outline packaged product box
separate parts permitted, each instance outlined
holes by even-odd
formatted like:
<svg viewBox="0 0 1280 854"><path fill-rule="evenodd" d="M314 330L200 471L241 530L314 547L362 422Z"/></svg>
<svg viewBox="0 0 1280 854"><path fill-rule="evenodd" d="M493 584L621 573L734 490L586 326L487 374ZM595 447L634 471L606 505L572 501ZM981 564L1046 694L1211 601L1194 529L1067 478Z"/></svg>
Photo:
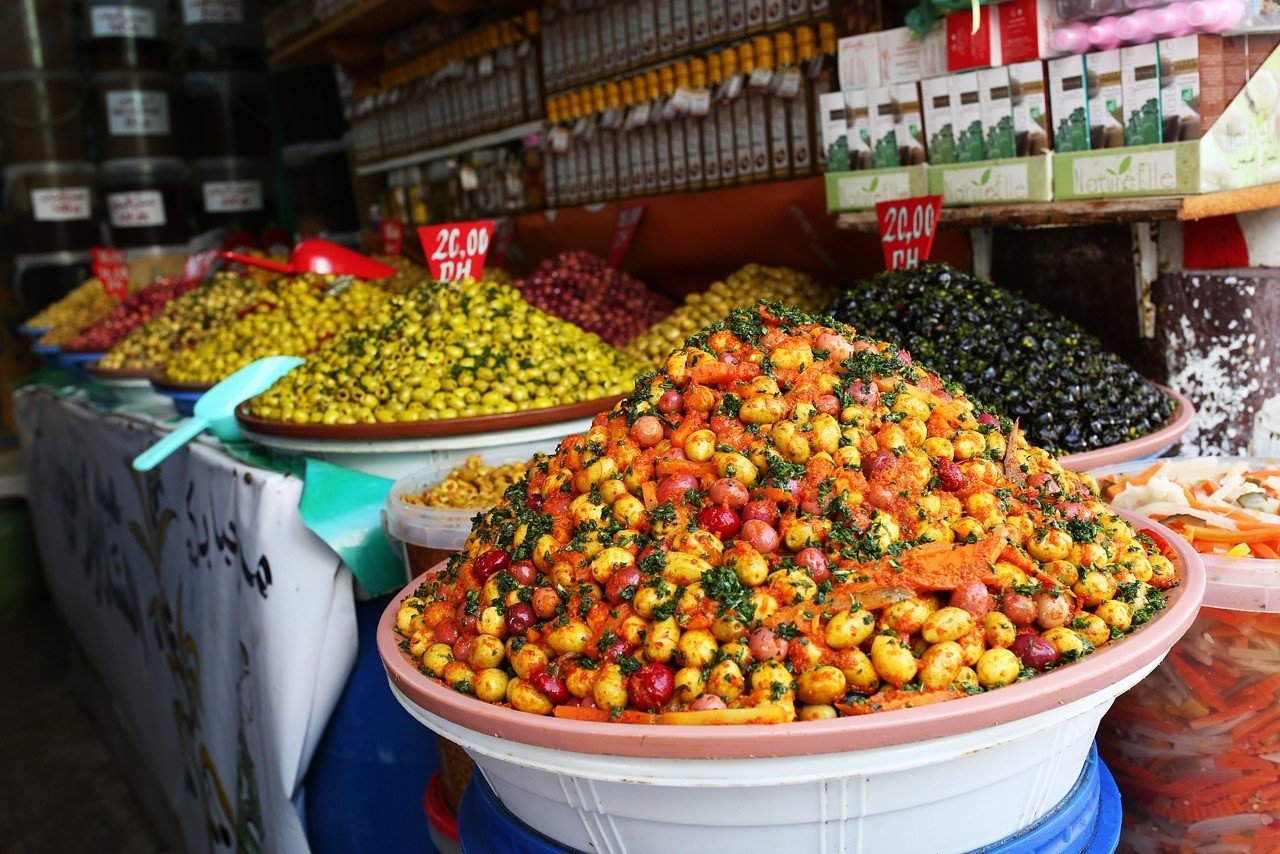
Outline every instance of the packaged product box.
<svg viewBox="0 0 1280 854"><path fill-rule="evenodd" d="M954 126L956 157L956 162L972 162L986 159L985 144L980 97L980 87L976 72L954 74L949 77L950 97Z"/></svg>
<svg viewBox="0 0 1280 854"><path fill-rule="evenodd" d="M1039 59L1008 65L1011 89L1013 94L1013 121L1018 156L1035 156L1047 153L1050 149L1049 121L1044 66Z"/></svg>
<svg viewBox="0 0 1280 854"><path fill-rule="evenodd" d="M1084 58L1076 54L1050 60L1046 64L1049 89L1049 103L1053 126L1053 147L1056 152L1072 152L1090 150L1090 131L1087 110L1087 78Z"/></svg>
<svg viewBox="0 0 1280 854"><path fill-rule="evenodd" d="M855 170L873 168L871 116L872 107L871 98L871 90L862 89L843 92L847 125L846 144L850 154L850 160Z"/></svg>
<svg viewBox="0 0 1280 854"><path fill-rule="evenodd" d="M1161 141L1162 126L1161 113L1161 72L1158 48L1155 43L1128 46L1121 49L1121 69L1123 96L1124 141L1126 146L1155 144Z"/></svg>
<svg viewBox="0 0 1280 854"><path fill-rule="evenodd" d="M922 77L921 62L920 40L908 27L899 27L879 32L877 40L879 49L880 81L885 85L917 81Z"/></svg>
<svg viewBox="0 0 1280 854"><path fill-rule="evenodd" d="M1006 66L995 67L976 71L979 87L979 99L984 137L985 155L988 160L1016 156L1016 140L1013 125L1013 109L1009 74Z"/></svg>
<svg viewBox="0 0 1280 854"><path fill-rule="evenodd" d="M872 168L886 168L900 166L898 155L896 105L891 87L887 86L870 87L866 92L869 120L871 158Z"/></svg>
<svg viewBox="0 0 1280 854"><path fill-rule="evenodd" d="M954 122L951 104L950 81L947 76L938 76L921 80L921 103L927 143L927 159L930 164L943 164L956 162L956 148Z"/></svg>
<svg viewBox="0 0 1280 854"><path fill-rule="evenodd" d="M942 76L948 73L947 56L947 42L945 22L937 19L919 39L920 69L920 79Z"/></svg>
<svg viewBox="0 0 1280 854"><path fill-rule="evenodd" d="M1159 42L1157 46L1164 75L1161 82L1162 140L1168 142L1199 139L1218 117L1235 93L1227 91L1222 37L1215 35L1191 35Z"/></svg>
<svg viewBox="0 0 1280 854"><path fill-rule="evenodd" d="M821 93L818 99L820 144L826 154L827 170L835 172L848 171L851 167L849 162L847 145L844 143L849 127L847 120L844 94L840 92ZM843 145L847 146L840 152L836 150Z"/></svg>
<svg viewBox="0 0 1280 854"><path fill-rule="evenodd" d="M949 13L945 20L947 42L948 70L952 72L1000 65L1004 62L1001 51L998 17L991 6L980 6L978 30L974 33L972 25L973 17L970 10Z"/></svg>
<svg viewBox="0 0 1280 854"><path fill-rule="evenodd" d="M920 87L914 82L894 84L891 88L891 94L896 108L895 127L899 164L905 166L926 163L926 153L924 131L920 100Z"/></svg>
<svg viewBox="0 0 1280 854"><path fill-rule="evenodd" d="M1007 0L996 6L1003 63L1010 64L1051 57L1055 54L1051 46L1050 36L1059 23L1053 0Z"/></svg>
<svg viewBox="0 0 1280 854"><path fill-rule="evenodd" d="M1085 64L1088 77L1087 94L1090 135L1090 148L1095 149L1119 147L1125 145L1122 74L1120 50L1085 54Z"/></svg>
<svg viewBox="0 0 1280 854"><path fill-rule="evenodd" d="M840 87L846 90L864 88L882 85L878 33L873 32L843 38L838 41L837 59Z"/></svg>

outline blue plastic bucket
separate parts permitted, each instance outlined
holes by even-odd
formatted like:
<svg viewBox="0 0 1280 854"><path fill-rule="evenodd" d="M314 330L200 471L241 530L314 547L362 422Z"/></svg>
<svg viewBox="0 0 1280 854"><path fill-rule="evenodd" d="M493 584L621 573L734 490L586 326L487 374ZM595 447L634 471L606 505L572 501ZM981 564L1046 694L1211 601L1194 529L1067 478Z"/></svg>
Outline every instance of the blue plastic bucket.
<svg viewBox="0 0 1280 854"><path fill-rule="evenodd" d="M195 405L204 392L172 391L153 385L153 390L158 394L171 400L177 413L184 417L190 417L194 415Z"/></svg>
<svg viewBox="0 0 1280 854"><path fill-rule="evenodd" d="M376 626L391 597L356 603L359 644L356 663L313 758L305 783L305 822L313 854L339 854L376 849L391 851L422 851L429 838L428 822L423 810L423 792L439 763L433 734L403 710L388 688L386 673L376 649Z"/></svg>
<svg viewBox="0 0 1280 854"><path fill-rule="evenodd" d="M1119 791L1109 771L1099 758L1095 747L1091 752L1081 776L1071 791L1052 811L1021 832L984 847L973 854L1111 854L1118 846L1122 814ZM478 771L472 777L461 802L458 819L460 841L464 854L577 854L524 824L503 806Z"/></svg>
<svg viewBox="0 0 1280 854"><path fill-rule="evenodd" d="M65 369L86 377L85 367L89 364L97 361L104 356L105 352L81 353L73 353L64 350L57 355L58 364Z"/></svg>

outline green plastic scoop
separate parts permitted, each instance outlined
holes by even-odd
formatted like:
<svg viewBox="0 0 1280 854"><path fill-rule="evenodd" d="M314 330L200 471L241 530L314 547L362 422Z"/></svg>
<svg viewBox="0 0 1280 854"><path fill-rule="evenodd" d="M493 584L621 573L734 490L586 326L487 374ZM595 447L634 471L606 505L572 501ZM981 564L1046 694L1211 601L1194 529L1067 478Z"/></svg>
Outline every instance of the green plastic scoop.
<svg viewBox="0 0 1280 854"><path fill-rule="evenodd" d="M136 471L145 472L152 469L207 428L223 441L234 441L242 438L234 413L240 403L265 391L291 370L304 362L302 358L290 356L272 356L254 361L213 386L198 399L194 408L194 416L179 424L176 428L134 459L132 465Z"/></svg>

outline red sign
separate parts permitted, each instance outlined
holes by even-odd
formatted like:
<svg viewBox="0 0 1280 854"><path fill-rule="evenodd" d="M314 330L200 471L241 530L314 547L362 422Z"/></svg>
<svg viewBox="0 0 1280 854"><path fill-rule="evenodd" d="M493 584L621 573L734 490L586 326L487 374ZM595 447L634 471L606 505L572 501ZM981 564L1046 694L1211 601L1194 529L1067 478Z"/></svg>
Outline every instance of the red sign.
<svg viewBox="0 0 1280 854"><path fill-rule="evenodd" d="M609 258L609 264L615 267L619 267L633 239L645 212L646 207L645 203L634 203L621 206L618 212Z"/></svg>
<svg viewBox="0 0 1280 854"><path fill-rule="evenodd" d="M495 226L494 220L485 220L418 227L418 233L431 274L438 281L450 282L469 277L478 279L482 274L493 237Z"/></svg>
<svg viewBox="0 0 1280 854"><path fill-rule="evenodd" d="M197 283L203 281L212 266L218 258L220 254L219 250L213 249L194 253L188 255L184 267L183 279L185 283Z"/></svg>
<svg viewBox="0 0 1280 854"><path fill-rule="evenodd" d="M119 298L126 294L129 277L129 268L125 252L123 250L95 247L91 249L92 257L91 267L93 273L99 280L104 290L108 295Z"/></svg>
<svg viewBox="0 0 1280 854"><path fill-rule="evenodd" d="M877 202L876 209L879 230L886 267L891 270L914 268L928 260L937 230L942 199L940 195Z"/></svg>
<svg viewBox="0 0 1280 854"><path fill-rule="evenodd" d="M404 221L393 219L382 219L381 224L381 235L383 243L383 253L390 256L397 256L401 254L404 231Z"/></svg>
<svg viewBox="0 0 1280 854"><path fill-rule="evenodd" d="M496 268L501 268L505 266L509 251L513 243L516 230L516 224L513 218L508 217L497 221L493 240L492 257Z"/></svg>

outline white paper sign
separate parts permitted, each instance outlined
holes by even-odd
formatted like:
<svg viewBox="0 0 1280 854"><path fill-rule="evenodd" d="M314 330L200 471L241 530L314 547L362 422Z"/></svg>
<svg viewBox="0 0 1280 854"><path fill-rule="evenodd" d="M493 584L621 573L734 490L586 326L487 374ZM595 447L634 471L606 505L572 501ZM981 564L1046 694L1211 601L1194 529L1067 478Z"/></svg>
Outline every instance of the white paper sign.
<svg viewBox="0 0 1280 854"><path fill-rule="evenodd" d="M207 213L225 213L262 210L264 206L264 196L261 182L252 180L204 181L202 188L204 207Z"/></svg>
<svg viewBox="0 0 1280 854"><path fill-rule="evenodd" d="M214 24L237 24L242 22L244 18L243 9L240 0L183 0L183 8L184 20L187 24L209 23Z"/></svg>
<svg viewBox="0 0 1280 854"><path fill-rule="evenodd" d="M62 222L89 219L91 215L91 200L89 187L72 187L70 188L49 188L32 190L31 197L34 220L41 222Z"/></svg>
<svg viewBox="0 0 1280 854"><path fill-rule="evenodd" d="M108 133L112 136L162 136L170 134L169 94L164 91L141 90L106 91L105 96L107 115Z"/></svg>
<svg viewBox="0 0 1280 854"><path fill-rule="evenodd" d="M163 197L159 191L151 190L107 194L107 203L110 223L113 227L120 228L155 226L162 226L166 224L166 215Z"/></svg>
<svg viewBox="0 0 1280 854"><path fill-rule="evenodd" d="M157 38L157 23L154 11L144 6L94 6L90 11L90 21L91 37L96 38L114 37L143 38Z"/></svg>

